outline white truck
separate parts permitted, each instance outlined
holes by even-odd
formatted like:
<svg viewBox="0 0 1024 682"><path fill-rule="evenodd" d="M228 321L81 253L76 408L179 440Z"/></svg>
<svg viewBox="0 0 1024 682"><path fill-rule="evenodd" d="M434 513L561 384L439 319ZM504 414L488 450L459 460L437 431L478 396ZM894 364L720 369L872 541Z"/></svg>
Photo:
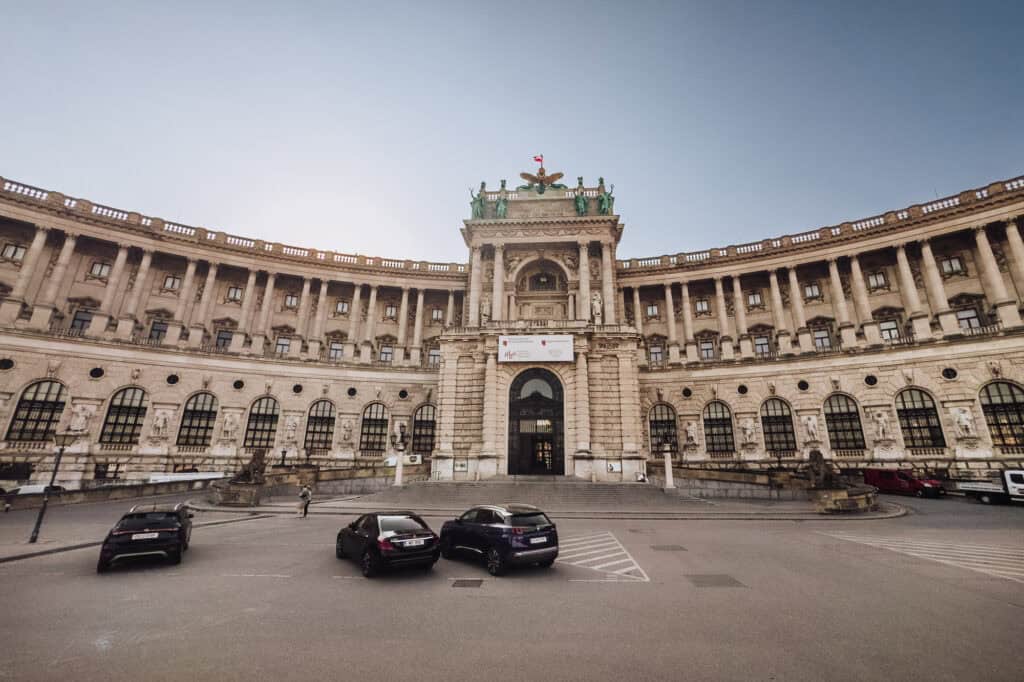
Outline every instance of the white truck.
<svg viewBox="0 0 1024 682"><path fill-rule="evenodd" d="M957 480L957 489L967 496L973 497L984 504L1005 503L1015 501L1024 502L1024 470L1005 470L992 472L993 478L981 480Z"/></svg>

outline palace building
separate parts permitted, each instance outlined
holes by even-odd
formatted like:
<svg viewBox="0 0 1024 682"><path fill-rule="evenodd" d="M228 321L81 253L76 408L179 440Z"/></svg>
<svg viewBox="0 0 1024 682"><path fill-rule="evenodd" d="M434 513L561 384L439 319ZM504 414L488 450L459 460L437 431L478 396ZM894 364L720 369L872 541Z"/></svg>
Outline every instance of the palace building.
<svg viewBox="0 0 1024 682"><path fill-rule="evenodd" d="M1024 241L1024 178L995 182L960 194L810 231L702 251L625 260L615 255L624 228L605 184L564 186L541 171L518 189L480 190L461 229L468 262L438 263L352 255L258 240L172 222L0 178L0 480L43 480L52 466L54 432L70 430L79 436L65 453L58 482L71 488L179 471L235 471L261 449L269 460L335 466L380 459L391 453L391 435L404 425L411 455L429 459L434 478L468 480L511 474L554 474L597 480L632 480L667 451L683 466L733 469L796 466L816 450L846 469L876 464L950 470L1020 467L1024 461Z"/></svg>

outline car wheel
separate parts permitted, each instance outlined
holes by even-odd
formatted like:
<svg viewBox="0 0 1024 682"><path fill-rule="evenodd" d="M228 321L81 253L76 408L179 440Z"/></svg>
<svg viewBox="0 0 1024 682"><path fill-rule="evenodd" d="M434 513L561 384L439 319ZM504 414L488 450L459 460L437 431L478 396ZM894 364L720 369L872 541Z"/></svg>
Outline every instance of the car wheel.
<svg viewBox="0 0 1024 682"><path fill-rule="evenodd" d="M110 569L110 564L104 560L100 559L97 564L96 569L96 573L101 574L106 572Z"/></svg>
<svg viewBox="0 0 1024 682"><path fill-rule="evenodd" d="M555 559L551 558L538 563L538 566L542 568L549 568L555 563Z"/></svg>
<svg viewBox="0 0 1024 682"><path fill-rule="evenodd" d="M176 552L171 553L169 558L171 564L176 565L180 564L182 560L182 551L180 547Z"/></svg>
<svg viewBox="0 0 1024 682"><path fill-rule="evenodd" d="M917 489L915 492L915 496L919 498L923 498L924 496L924 489Z"/></svg>
<svg viewBox="0 0 1024 682"><path fill-rule="evenodd" d="M419 567L425 572L429 572L433 569L434 565L433 561L424 564Z"/></svg>
<svg viewBox="0 0 1024 682"><path fill-rule="evenodd" d="M361 557L360 566L363 576L369 578L374 576L377 572L378 568L376 560L370 551L365 551Z"/></svg>
<svg viewBox="0 0 1024 682"><path fill-rule="evenodd" d="M991 495L987 494L983 494L978 497L979 501L984 504L989 505L993 504L993 499Z"/></svg>
<svg viewBox="0 0 1024 682"><path fill-rule="evenodd" d="M487 553L486 558L487 571L493 576L499 576L503 574L506 568L505 563L499 551L495 548L491 548Z"/></svg>
<svg viewBox="0 0 1024 682"><path fill-rule="evenodd" d="M442 540L440 552L442 557L446 559L451 559L454 557L455 551L451 543L450 538L446 538Z"/></svg>
<svg viewBox="0 0 1024 682"><path fill-rule="evenodd" d="M336 540L336 558L341 559L347 558L344 551L343 544L341 540Z"/></svg>

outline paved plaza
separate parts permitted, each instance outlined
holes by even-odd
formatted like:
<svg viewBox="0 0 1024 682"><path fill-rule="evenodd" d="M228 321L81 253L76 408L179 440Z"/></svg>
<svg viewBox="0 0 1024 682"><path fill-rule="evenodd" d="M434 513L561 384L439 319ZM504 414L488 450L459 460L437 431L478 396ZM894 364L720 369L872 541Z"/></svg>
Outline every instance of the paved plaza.
<svg viewBox="0 0 1024 682"><path fill-rule="evenodd" d="M497 579L472 562L441 560L432 572L393 573L367 581L354 563L334 558L334 534L355 516L323 507L306 521L283 514L196 513L196 527L191 547L180 567L148 562L97 575L95 546L0 564L5 613L0 632L8 653L0 664L0 680L217 679L396 679L459 680L499 673L521 679L598 680L612 679L857 680L865 679L1018 680L1019 623L1024 603L1024 509L983 506L961 500L899 500L911 513L887 520L755 521L557 518L563 551L553 569L525 569ZM127 505L111 503L54 508L44 526L41 546L71 528L94 529L97 541ZM32 512L0 516L0 532L8 548L31 529ZM442 519L427 518L436 531Z"/></svg>

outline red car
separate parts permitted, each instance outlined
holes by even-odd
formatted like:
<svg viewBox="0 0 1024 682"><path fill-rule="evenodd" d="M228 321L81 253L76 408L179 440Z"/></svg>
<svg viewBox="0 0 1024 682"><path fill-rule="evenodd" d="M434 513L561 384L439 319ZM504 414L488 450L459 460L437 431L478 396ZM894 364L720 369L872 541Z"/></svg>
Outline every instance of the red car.
<svg viewBox="0 0 1024 682"><path fill-rule="evenodd" d="M864 480L866 484L875 486L881 493L912 494L918 497L932 496L939 497L946 495L946 491L940 480L925 478L918 478L911 470L881 469L865 469L864 474Z"/></svg>

